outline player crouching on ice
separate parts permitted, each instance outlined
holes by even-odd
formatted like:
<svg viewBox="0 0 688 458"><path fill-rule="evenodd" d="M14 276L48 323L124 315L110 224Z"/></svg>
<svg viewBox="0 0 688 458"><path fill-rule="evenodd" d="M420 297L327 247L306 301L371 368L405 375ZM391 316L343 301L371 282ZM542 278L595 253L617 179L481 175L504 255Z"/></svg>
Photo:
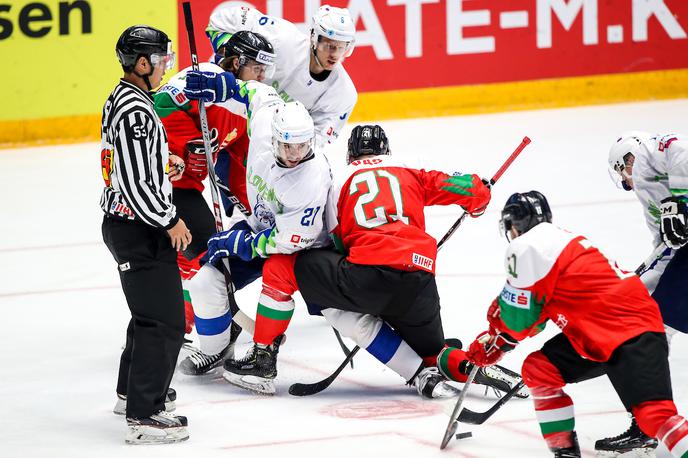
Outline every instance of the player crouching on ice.
<svg viewBox="0 0 688 458"><path fill-rule="evenodd" d="M435 239L424 231L424 206L459 204L476 216L482 213L490 198L490 191L476 175L450 176L442 172L418 170L403 166L399 160L390 156L387 138L381 126L355 126L349 139L348 166L340 180L336 180L328 198L327 223L348 254L342 254L328 248L306 250L291 256L271 256L263 267L263 289L256 319L255 347L244 360L225 362L226 378L239 386L257 391L257 386L271 382L276 377L276 339L285 331L294 309L293 294L298 288L312 313L315 303L324 308L320 312L342 335L348 337L402 377L425 398L452 397L459 392L445 382L448 378L465 382L468 369L464 352L457 348L446 349L434 272L434 260L437 250ZM479 382L507 392L519 376L499 368L480 371ZM445 356L440 363L444 376L437 368L437 357L441 351Z"/></svg>
<svg viewBox="0 0 688 458"><path fill-rule="evenodd" d="M623 271L582 236L571 233L551 224L552 216L548 202L540 192L532 191L511 195L503 209L500 225L510 243L506 255L507 280L502 292L488 309L489 330L478 336L467 352L468 358L480 367L493 365L520 341L541 331L550 319L563 331L525 359L522 369L523 379L533 395L536 414L544 439L556 458L581 457L575 430L573 401L562 389L565 385L607 375L627 410L633 413L641 430L647 435L661 439L675 457L688 458L688 422L678 414L672 396L668 359L668 346L658 306L636 274Z"/></svg>

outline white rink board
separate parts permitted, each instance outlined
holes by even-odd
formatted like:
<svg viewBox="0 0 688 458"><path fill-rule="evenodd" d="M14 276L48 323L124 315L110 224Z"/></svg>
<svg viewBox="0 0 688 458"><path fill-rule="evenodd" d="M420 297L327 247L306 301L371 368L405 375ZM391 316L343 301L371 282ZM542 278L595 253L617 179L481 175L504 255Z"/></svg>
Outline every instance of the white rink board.
<svg viewBox="0 0 688 458"><path fill-rule="evenodd" d="M191 439L186 443L161 447L124 446L124 419L112 414L118 359L129 317L113 260L101 240L99 198L101 190L99 144L87 144L0 151L0 309L3 319L4 348L0 353L0 406L0 457L217 457L433 457L551 457L540 436L530 400L512 400L485 425L471 428L472 439L453 441L443 453L438 449L453 403L423 401L395 375L361 352L355 359L355 370L347 369L327 391L309 398L293 398L286 391L291 382L321 380L344 358L330 330L321 318L307 316L300 299L279 360L278 393L274 398L254 396L230 386L216 376L193 378L177 374L172 386L178 391L178 412L189 417ZM425 167L491 176L526 134L533 141L495 187L493 201L483 218L467 220L438 256L437 273L446 336L461 338L466 345L485 327L485 310L503 285L502 258L507 243L497 231L498 212L510 193L538 189L550 199L556 224L585 234L628 270L638 265L651 251L650 238L634 195L615 188L606 172L608 146L622 130L688 131L688 100L671 101L473 116L383 122L393 153ZM622 432L628 425L623 409L606 378L567 387L575 402L578 433L585 456L591 457L595 439ZM673 341L671 364L675 395L680 412L688 415L688 337L679 334ZM439 239L461 212L456 208L437 207L428 210L428 231ZM543 335L525 342L503 362L516 370L528 352L535 350L555 331L551 325ZM260 283L255 283L238 294L239 304L253 315ZM491 393L486 401L477 387L468 394L467 405L481 411L496 399ZM349 127L330 154L332 164L342 166ZM657 456L670 456L661 447Z"/></svg>

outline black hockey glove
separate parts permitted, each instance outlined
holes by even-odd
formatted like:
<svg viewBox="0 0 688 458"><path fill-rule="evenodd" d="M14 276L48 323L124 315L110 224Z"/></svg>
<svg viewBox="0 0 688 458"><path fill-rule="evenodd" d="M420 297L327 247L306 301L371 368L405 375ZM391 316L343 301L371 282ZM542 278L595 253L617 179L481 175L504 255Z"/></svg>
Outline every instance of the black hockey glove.
<svg viewBox="0 0 688 458"><path fill-rule="evenodd" d="M688 208L683 200L678 197L673 196L662 200L660 207L661 216L660 225L660 231L663 241L669 248L678 249L685 245L688 241L688 228L686 223L688 220Z"/></svg>

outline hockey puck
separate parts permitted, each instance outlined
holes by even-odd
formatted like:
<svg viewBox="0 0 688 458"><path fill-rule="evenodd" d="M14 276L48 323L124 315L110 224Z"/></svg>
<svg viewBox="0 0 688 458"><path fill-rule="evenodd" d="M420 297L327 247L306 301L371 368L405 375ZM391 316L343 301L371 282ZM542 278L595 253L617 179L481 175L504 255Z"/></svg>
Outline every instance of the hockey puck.
<svg viewBox="0 0 688 458"><path fill-rule="evenodd" d="M473 437L471 432L463 432L465 433L460 433L456 434L456 439L464 439Z"/></svg>

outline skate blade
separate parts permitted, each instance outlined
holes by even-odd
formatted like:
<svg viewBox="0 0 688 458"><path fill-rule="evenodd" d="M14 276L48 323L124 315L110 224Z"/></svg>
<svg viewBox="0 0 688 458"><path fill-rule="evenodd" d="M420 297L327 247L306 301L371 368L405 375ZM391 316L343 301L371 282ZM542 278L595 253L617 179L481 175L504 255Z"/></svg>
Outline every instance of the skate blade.
<svg viewBox="0 0 688 458"><path fill-rule="evenodd" d="M186 427L167 428L156 428L148 426L130 426L125 437L125 443L132 445L143 445L164 444L181 442L187 440L189 437L188 431Z"/></svg>
<svg viewBox="0 0 688 458"><path fill-rule="evenodd" d="M113 413L117 415L126 415L126 400L118 399L114 408L113 409ZM176 405L175 401L165 401L165 411L172 412L176 410Z"/></svg>
<svg viewBox="0 0 688 458"><path fill-rule="evenodd" d="M222 375L227 382L233 385L253 392L258 394L267 395L274 395L276 391L275 383L273 379L267 379L250 375L239 375L225 370Z"/></svg>
<svg viewBox="0 0 688 458"><path fill-rule="evenodd" d="M634 449L626 452L608 451L596 451L596 457L599 458L656 458L655 449L649 448L640 448L638 449Z"/></svg>

